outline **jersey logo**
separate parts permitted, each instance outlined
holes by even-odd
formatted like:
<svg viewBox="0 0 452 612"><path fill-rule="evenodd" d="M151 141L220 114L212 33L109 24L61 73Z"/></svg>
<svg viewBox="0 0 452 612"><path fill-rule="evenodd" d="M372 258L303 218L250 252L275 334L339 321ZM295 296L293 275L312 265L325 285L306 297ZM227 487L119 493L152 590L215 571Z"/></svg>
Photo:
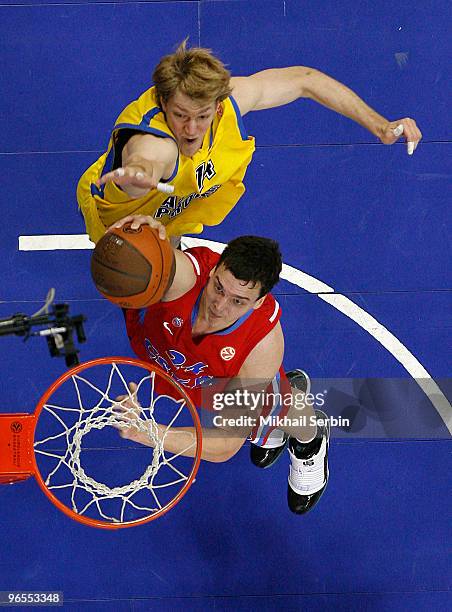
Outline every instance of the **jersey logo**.
<svg viewBox="0 0 452 612"><path fill-rule="evenodd" d="M163 322L163 325L168 332L172 335L173 335L173 333L169 325L169 322L168 324L165 320L165 322Z"/></svg>
<svg viewBox="0 0 452 612"><path fill-rule="evenodd" d="M172 349L165 350L165 356L161 355L156 347L146 337L144 344L149 358L154 361L177 382L185 387L193 389L202 386L209 385L213 377L204 371L208 368L208 364L203 362L188 363L185 355L179 351ZM164 327L168 330L169 324L165 322L168 327Z"/></svg>
<svg viewBox="0 0 452 612"><path fill-rule="evenodd" d="M213 185L203 193L195 192L183 197L175 196L169 196L156 211L154 215L154 219L160 219L165 216L168 216L171 220L180 214L189 206L192 201L207 198L215 193L222 185Z"/></svg>
<svg viewBox="0 0 452 612"><path fill-rule="evenodd" d="M212 161L210 159L206 162L203 162L197 167L195 171L198 189L201 192L203 188L205 179L211 180L216 174L216 172Z"/></svg>
<svg viewBox="0 0 452 612"><path fill-rule="evenodd" d="M220 352L220 355L223 360L228 361L234 358L235 354L235 350L234 348L229 346L230 347L223 347Z"/></svg>
<svg viewBox="0 0 452 612"><path fill-rule="evenodd" d="M178 317L174 317L172 321L172 324L176 327L182 327L182 326L184 322L182 318Z"/></svg>

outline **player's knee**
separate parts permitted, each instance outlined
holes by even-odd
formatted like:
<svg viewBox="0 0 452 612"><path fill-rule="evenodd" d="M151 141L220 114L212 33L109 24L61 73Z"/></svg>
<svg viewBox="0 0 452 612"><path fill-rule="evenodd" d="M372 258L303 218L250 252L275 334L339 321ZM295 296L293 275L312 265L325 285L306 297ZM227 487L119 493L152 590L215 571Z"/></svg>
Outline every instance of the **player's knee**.
<svg viewBox="0 0 452 612"><path fill-rule="evenodd" d="M235 455L240 449L242 447L245 440L236 440L232 438L226 441L222 447L218 448L216 452L212 456L212 461L217 463L221 463L226 462L234 457Z"/></svg>

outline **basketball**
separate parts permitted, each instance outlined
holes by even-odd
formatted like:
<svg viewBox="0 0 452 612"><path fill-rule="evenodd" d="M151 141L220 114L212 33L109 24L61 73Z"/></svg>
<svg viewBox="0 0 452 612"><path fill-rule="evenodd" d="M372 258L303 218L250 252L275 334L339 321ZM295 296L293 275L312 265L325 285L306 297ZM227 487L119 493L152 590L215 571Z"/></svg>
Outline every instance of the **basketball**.
<svg viewBox="0 0 452 612"><path fill-rule="evenodd" d="M102 295L112 302L124 308L142 308L160 301L173 279L175 270L174 256L169 241L160 239L157 230L152 229L149 225L143 225L136 229L132 229L128 223L105 234L98 242L93 252L91 262L91 274L96 287Z"/></svg>

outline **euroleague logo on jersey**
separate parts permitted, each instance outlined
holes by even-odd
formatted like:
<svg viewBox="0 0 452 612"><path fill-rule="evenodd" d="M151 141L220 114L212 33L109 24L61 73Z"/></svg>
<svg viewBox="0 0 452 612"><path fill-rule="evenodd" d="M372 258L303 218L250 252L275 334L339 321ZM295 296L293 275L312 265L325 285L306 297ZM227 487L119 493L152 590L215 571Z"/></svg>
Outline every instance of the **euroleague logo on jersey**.
<svg viewBox="0 0 452 612"><path fill-rule="evenodd" d="M223 360L228 361L232 359L235 355L235 349L230 346L226 346L228 347L223 347L220 352L220 355Z"/></svg>

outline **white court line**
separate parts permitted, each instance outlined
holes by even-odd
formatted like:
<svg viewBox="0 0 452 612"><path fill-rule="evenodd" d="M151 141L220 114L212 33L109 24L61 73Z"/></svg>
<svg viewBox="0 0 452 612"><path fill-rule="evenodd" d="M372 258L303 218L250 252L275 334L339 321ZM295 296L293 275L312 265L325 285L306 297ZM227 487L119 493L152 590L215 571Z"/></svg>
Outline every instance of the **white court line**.
<svg viewBox="0 0 452 612"><path fill-rule="evenodd" d="M449 402L439 387L428 372L411 352L388 330L372 316L342 294L335 293L333 288L319 280L291 266L283 264L281 278L288 281L313 294L317 293L318 297L355 322L385 348L405 369L413 378L424 392L439 413L450 433L452 434L452 408ZM59 235L19 236L19 251L27 251L82 249L92 249L94 245L85 233L77 235ZM198 238L182 237L182 246L186 248L198 246L206 246L216 252L221 253L225 247L224 243Z"/></svg>
<svg viewBox="0 0 452 612"><path fill-rule="evenodd" d="M89 240L88 234L75 234L70 235L45 235L23 236L19 236L18 241L18 247L19 251L31 251L54 250L70 250L93 249L95 244Z"/></svg>

